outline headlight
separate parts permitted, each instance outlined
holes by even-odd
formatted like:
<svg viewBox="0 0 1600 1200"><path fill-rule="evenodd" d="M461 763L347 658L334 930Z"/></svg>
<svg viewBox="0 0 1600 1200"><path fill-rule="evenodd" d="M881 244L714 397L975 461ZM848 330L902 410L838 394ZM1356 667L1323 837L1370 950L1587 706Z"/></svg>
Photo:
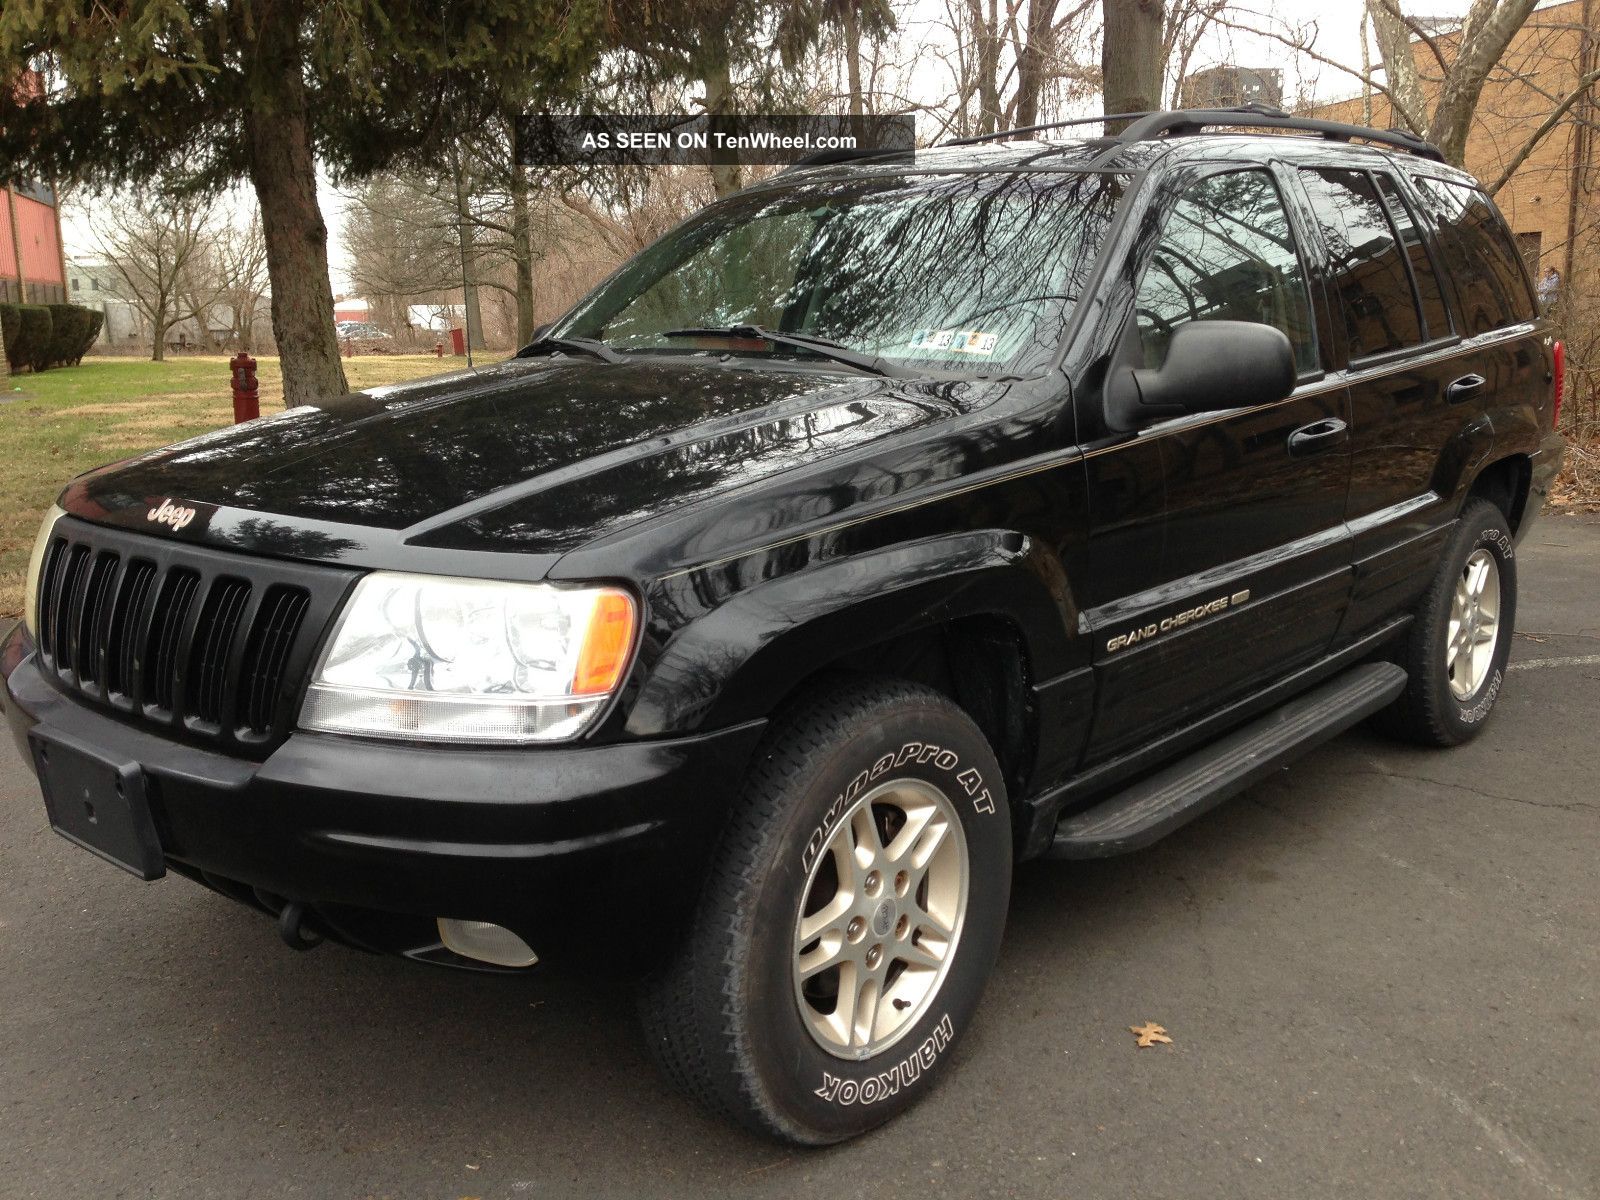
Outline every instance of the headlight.
<svg viewBox="0 0 1600 1200"><path fill-rule="evenodd" d="M632 596L616 588L577 588L379 572L363 577L343 611L314 676L300 716L301 728L330 732L445 742L518 743L567 740L577 736L593 721L621 681L632 652L636 619Z"/></svg>
<svg viewBox="0 0 1600 1200"><path fill-rule="evenodd" d="M46 514L39 530L29 559L25 584L24 611L24 624L31 635L37 635L38 625L38 591L43 562L56 521L65 514L58 506L52 505Z"/></svg>

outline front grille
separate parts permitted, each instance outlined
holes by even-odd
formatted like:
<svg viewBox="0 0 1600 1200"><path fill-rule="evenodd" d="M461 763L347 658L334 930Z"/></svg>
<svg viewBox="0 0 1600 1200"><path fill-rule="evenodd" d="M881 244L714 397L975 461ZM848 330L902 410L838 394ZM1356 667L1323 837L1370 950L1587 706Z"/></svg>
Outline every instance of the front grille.
<svg viewBox="0 0 1600 1200"><path fill-rule="evenodd" d="M295 705L320 637L356 573L214 551L62 518L47 551L40 578L37 642L44 673L64 690L139 723L163 727L181 737L257 756L281 741L293 724Z"/></svg>

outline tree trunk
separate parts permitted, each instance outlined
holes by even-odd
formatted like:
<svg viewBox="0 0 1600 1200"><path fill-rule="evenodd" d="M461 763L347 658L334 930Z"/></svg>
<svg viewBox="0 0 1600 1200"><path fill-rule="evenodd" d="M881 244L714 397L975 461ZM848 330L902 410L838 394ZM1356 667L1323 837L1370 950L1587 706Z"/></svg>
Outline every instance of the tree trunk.
<svg viewBox="0 0 1600 1200"><path fill-rule="evenodd" d="M989 0L987 13L980 0L967 0L970 29L969 36L979 110L975 133L980 136L998 131L1000 120L1000 18L995 0Z"/></svg>
<svg viewBox="0 0 1600 1200"><path fill-rule="evenodd" d="M1026 127L1038 123L1040 101L1051 48L1048 44L1056 9L1056 0L1030 0L1025 28L1026 43L1017 53L1017 99L1015 121L1016 127Z"/></svg>
<svg viewBox="0 0 1600 1200"><path fill-rule="evenodd" d="M285 407L292 407L348 392L336 335L327 250L328 233L317 201L315 169L298 33L298 4L257 6L241 47L253 97L243 112L250 176L259 204L271 290L271 313L281 361Z"/></svg>
<svg viewBox="0 0 1600 1200"><path fill-rule="evenodd" d="M724 46L713 49L705 67L705 108L709 115L731 115L737 111L731 79L731 66ZM742 188L742 169L736 164L713 164L709 166L715 195L719 198L732 194Z"/></svg>
<svg viewBox="0 0 1600 1200"><path fill-rule="evenodd" d="M1456 55L1442 81L1432 114L1428 112L1422 77L1413 55L1410 31L1401 15L1398 0L1367 0L1366 7L1371 17L1390 93L1400 116L1409 127L1436 144L1450 164L1462 165L1469 131L1486 79L1535 8L1536 0L1475 0L1458 36Z"/></svg>
<svg viewBox="0 0 1600 1200"><path fill-rule="evenodd" d="M1385 72L1387 89L1393 111L1399 122L1420 135L1427 136L1429 123L1426 100L1420 75L1411 49L1410 35L1400 15L1397 0L1367 0L1366 11L1371 20L1374 35Z"/></svg>
<svg viewBox="0 0 1600 1200"><path fill-rule="evenodd" d="M1450 164L1463 165L1469 131L1488 76L1502 58L1512 39L1533 12L1536 0L1501 0L1474 22L1479 6L1470 14L1453 63L1443 82L1428 133Z"/></svg>
<svg viewBox="0 0 1600 1200"><path fill-rule="evenodd" d="M843 27L849 95L849 112L852 117L864 116L864 102L860 69L861 41L859 15L855 0L847 0L843 13Z"/></svg>
<svg viewBox="0 0 1600 1200"><path fill-rule="evenodd" d="M1151 111L1160 108L1163 92L1163 69L1162 53L1165 12L1162 0L1103 0L1104 36L1102 51L1103 94L1106 113ZM1125 126L1124 122L1107 122L1106 132L1110 136Z"/></svg>
<svg viewBox="0 0 1600 1200"><path fill-rule="evenodd" d="M467 345L472 350L484 350L481 309L476 276L475 226L470 207L470 189L465 169L461 162L458 148L454 166L457 218L461 265L461 273Z"/></svg>
<svg viewBox="0 0 1600 1200"><path fill-rule="evenodd" d="M517 343L520 347L531 341L534 322L533 256L529 207L529 193L526 170L519 162L513 161L510 170L510 193L512 205L511 227L515 276L515 292L517 316Z"/></svg>

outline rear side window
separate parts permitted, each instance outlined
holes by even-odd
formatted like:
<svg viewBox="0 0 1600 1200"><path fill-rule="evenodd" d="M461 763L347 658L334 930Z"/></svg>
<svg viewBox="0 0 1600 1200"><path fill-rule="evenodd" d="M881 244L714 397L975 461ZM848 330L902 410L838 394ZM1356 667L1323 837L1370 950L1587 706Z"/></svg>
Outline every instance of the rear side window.
<svg viewBox="0 0 1600 1200"><path fill-rule="evenodd" d="M1136 298L1137 321L1146 367L1155 368L1164 362L1173 333L1183 324L1197 320L1232 320L1269 324L1282 330L1290 340L1300 372L1316 369L1317 357L1304 274L1284 205L1269 173L1251 170L1212 175L1187 188L1169 215L1156 250L1141 279Z"/></svg>
<svg viewBox="0 0 1600 1200"><path fill-rule="evenodd" d="M1392 222L1398 233L1413 277L1425 327L1425 336L1430 340L1448 336L1451 332L1451 323L1431 257L1410 207L1393 178L1384 173L1375 173L1374 177L1388 205Z"/></svg>
<svg viewBox="0 0 1600 1200"><path fill-rule="evenodd" d="M1406 260L1385 206L1365 172L1319 168L1301 171L1329 257L1329 269L1347 331L1350 357L1355 360L1419 344L1424 340L1422 324Z"/></svg>
<svg viewBox="0 0 1600 1200"><path fill-rule="evenodd" d="M1534 304L1516 246L1497 211L1481 191L1467 185L1423 177L1413 177L1427 212L1437 226L1441 249L1452 268L1467 334L1475 334L1533 319Z"/></svg>

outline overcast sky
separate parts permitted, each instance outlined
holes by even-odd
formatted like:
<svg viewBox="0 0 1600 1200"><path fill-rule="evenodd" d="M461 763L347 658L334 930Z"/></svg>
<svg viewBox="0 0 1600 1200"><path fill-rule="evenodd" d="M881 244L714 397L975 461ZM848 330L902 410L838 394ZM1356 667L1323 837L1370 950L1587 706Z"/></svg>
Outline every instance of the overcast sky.
<svg viewBox="0 0 1600 1200"><path fill-rule="evenodd" d="M1359 86L1355 78L1335 68L1305 60L1296 63L1296 54L1274 40L1218 29L1204 38L1191 65L1191 71L1225 61L1253 67L1277 67L1285 71L1284 88L1288 100L1303 93L1322 100L1357 94ZM1285 24L1314 28L1313 49L1322 56L1358 67L1361 60L1360 38L1363 0L1247 0L1241 5ZM346 202L339 193L325 185L319 191L330 234L330 263L336 294L349 286L342 234ZM898 35L905 44L923 44L947 35L937 17L944 11L944 0L922 0ZM64 233L69 257L95 257L94 239L81 213L69 206L64 214ZM1407 11L1442 17L1464 14L1470 0L1408 0Z"/></svg>

